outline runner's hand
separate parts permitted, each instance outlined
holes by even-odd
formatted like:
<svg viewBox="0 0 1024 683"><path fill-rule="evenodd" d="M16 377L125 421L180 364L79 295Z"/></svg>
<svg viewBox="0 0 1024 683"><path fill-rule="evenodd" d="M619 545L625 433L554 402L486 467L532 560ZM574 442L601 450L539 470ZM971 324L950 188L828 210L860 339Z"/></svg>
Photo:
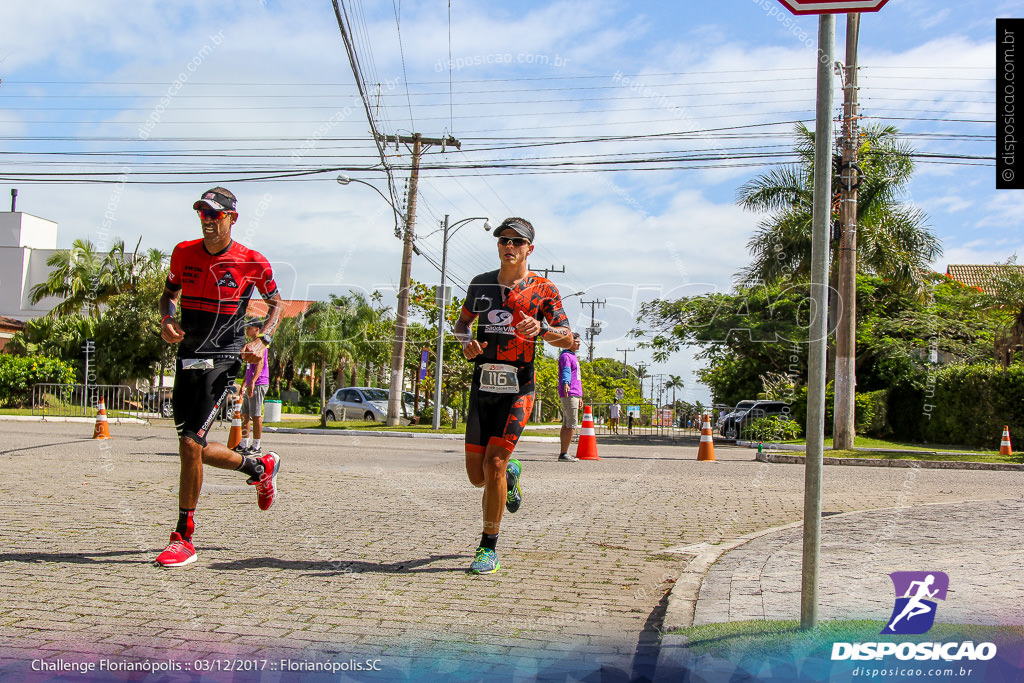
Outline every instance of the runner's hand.
<svg viewBox="0 0 1024 683"><path fill-rule="evenodd" d="M175 319L171 317L166 317L161 328L161 338L168 343L177 343L181 341L185 335L183 330Z"/></svg>
<svg viewBox="0 0 1024 683"><path fill-rule="evenodd" d="M515 325L516 330L523 336L529 338L533 338L538 336L542 327L541 322L535 318L527 316L520 311L519 313L525 317Z"/></svg>
<svg viewBox="0 0 1024 683"><path fill-rule="evenodd" d="M471 360L483 353L483 349L487 347L488 342L484 342L482 343L475 339L473 339L467 344L463 346L463 352L467 360Z"/></svg>

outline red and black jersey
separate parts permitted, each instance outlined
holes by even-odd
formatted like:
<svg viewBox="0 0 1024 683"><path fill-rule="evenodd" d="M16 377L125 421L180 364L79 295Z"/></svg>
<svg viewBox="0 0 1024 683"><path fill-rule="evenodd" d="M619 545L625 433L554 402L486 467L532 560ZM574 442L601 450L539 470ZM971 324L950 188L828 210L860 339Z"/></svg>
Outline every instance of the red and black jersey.
<svg viewBox="0 0 1024 683"><path fill-rule="evenodd" d="M564 312L558 290L550 280L530 272L511 289L498 283L498 270L477 275L469 284L462 314L479 317L476 338L481 342L488 342L482 354L474 360L481 362L502 362L522 366L532 364L534 359L535 338L523 336L517 332L514 326L526 317L532 317L546 322L553 327L568 327L568 319Z"/></svg>
<svg viewBox="0 0 1024 683"><path fill-rule="evenodd" d="M224 356L238 354L245 344L244 321L249 299L255 289L267 300L278 292L270 264L263 255L235 241L219 253L211 254L205 248L203 238L179 243L172 253L166 288L172 292L182 291L179 303L180 322L185 334L177 352L180 357Z"/></svg>

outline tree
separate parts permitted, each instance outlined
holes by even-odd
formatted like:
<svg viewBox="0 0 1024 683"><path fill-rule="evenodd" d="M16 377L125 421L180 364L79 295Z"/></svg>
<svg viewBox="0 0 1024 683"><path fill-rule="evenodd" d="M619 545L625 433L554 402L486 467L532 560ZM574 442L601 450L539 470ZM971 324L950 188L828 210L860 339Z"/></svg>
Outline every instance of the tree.
<svg viewBox="0 0 1024 683"><path fill-rule="evenodd" d="M994 305L1012 317L998 334L995 343L998 360L1005 366L1010 364L1018 351L1024 350L1024 266L1016 265L1016 254L994 271L992 279L992 288L994 292Z"/></svg>
<svg viewBox="0 0 1024 683"><path fill-rule="evenodd" d="M911 147L898 138L899 132L893 126L868 125L863 128L859 156L862 174L857 203L858 239L857 244L859 272L878 275L915 292L923 292L931 262L941 254L941 242L926 224L927 218L918 208L899 200L910 182L914 168ZM801 123L797 125L795 150L801 161L773 169L742 185L737 192L737 203L745 209L770 215L762 221L747 246L754 260L739 273L743 284L772 283L781 280L807 281L810 274L811 225L813 198L814 133ZM834 174L832 193L837 198L839 175ZM838 207L834 202L832 220L838 220ZM837 255L834 249L831 254L835 266ZM834 164L842 158L835 153Z"/></svg>
<svg viewBox="0 0 1024 683"><path fill-rule="evenodd" d="M803 382L807 372L806 315L807 286L777 285L738 288L732 293L711 293L673 301L657 300L645 304L638 319L646 325L633 331L642 346L653 349L655 361L661 361L684 346L701 348L697 357L708 361L708 366L698 371L698 378L711 389L716 402L732 404L769 390L764 379L777 386L785 384L790 392ZM1008 312L993 308L991 297L933 272L925 279L930 295L923 300L879 276L858 275L857 294L861 320L858 330L856 367L861 391L882 390L901 382L923 383L930 355L940 356L944 361L974 362L993 359L993 339L1010 318Z"/></svg>
<svg viewBox="0 0 1024 683"><path fill-rule="evenodd" d="M343 338L342 321L342 312L332 304L324 302L314 302L301 317L299 325L299 336L296 357L299 362L307 365L316 364L321 368L320 397L321 426L326 427L326 369L329 365L333 366L341 354L351 350L351 343Z"/></svg>
<svg viewBox="0 0 1024 683"><path fill-rule="evenodd" d="M46 297L60 297L63 301L53 309L58 314L62 315L80 312L84 308L88 315L97 318L101 316L101 308L111 297L131 290L143 279L153 273L163 271L167 255L152 248L140 256L138 252L141 242L141 237L131 255L126 255L124 241L116 240L108 253L98 252L90 240L78 239L73 241L71 249L57 250L47 259L47 265L52 268L46 280L30 289L30 300L34 305Z"/></svg>
<svg viewBox="0 0 1024 683"><path fill-rule="evenodd" d="M898 131L891 126L869 125L862 130L857 156L860 170L856 211L857 238L855 260L858 272L879 274L910 291L923 295L930 263L941 253L940 241L927 227L924 213L899 199L913 173L912 149L898 138ZM748 244L753 260L740 274L746 283L794 277L805 280L809 277L814 165L814 135L802 124L798 124L796 149L801 162L762 174L738 190L738 204L750 210L774 213L763 222ZM856 308L834 300L830 312L841 343L836 350L836 399L837 447L850 448L853 444L853 395L856 382L853 353L856 330ZM839 219L840 173L833 175L831 222L836 225ZM831 280L836 291L840 250L832 250ZM832 163L838 168L843 157L835 152Z"/></svg>

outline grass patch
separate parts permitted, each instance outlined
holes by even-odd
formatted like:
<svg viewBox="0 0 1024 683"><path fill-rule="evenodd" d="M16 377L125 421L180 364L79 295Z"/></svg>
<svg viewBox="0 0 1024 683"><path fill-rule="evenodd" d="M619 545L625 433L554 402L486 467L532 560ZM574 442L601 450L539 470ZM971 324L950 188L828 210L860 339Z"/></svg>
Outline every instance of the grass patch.
<svg viewBox="0 0 1024 683"><path fill-rule="evenodd" d="M1023 464L1024 460L1024 455L1020 454L1005 456L997 454L980 454L969 452L964 452L956 454L937 454L924 451L910 453L903 451L845 451L825 451L824 456L829 457L874 459L898 460L945 461Z"/></svg>
<svg viewBox="0 0 1024 683"><path fill-rule="evenodd" d="M970 449L961 445L931 444L924 444L867 437L857 435L854 442L855 447L866 448L882 448L896 450L935 451L944 451L960 453L969 453L991 455L998 455L998 449L993 450L981 449ZM787 441L778 441L773 443L806 445L806 438ZM829 437L824 440L824 446L830 449L833 445L833 438Z"/></svg>
<svg viewBox="0 0 1024 683"><path fill-rule="evenodd" d="M702 625L671 632L684 636L691 654L695 656L710 655L736 662L763 660L767 657L784 657L791 661L808 657L830 658L832 642L939 642L972 640L976 643L986 641L998 644L1018 642L1024 633L1024 628L1008 626L983 626L952 624L935 624L928 633L920 635L879 635L887 622L868 620L844 620L840 621L820 622L817 628L805 631L800 629L799 621L749 621Z"/></svg>

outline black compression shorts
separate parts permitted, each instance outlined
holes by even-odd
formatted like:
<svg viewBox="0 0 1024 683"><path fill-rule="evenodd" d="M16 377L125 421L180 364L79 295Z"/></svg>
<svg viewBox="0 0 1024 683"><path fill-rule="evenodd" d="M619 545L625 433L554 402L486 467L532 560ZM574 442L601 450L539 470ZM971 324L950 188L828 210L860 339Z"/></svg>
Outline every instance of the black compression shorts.
<svg viewBox="0 0 1024 683"><path fill-rule="evenodd" d="M532 411L535 396L534 387L534 369L532 364L518 370L519 393L506 394L492 393L479 390L481 367L478 363L474 372L469 400L469 412L467 418L465 448L467 453L484 453L488 445L495 444L508 451L513 451Z"/></svg>
<svg viewBox="0 0 1024 683"><path fill-rule="evenodd" d="M210 369L183 369L183 362L181 358L176 359L175 381L172 396L173 416L178 437L188 437L205 447L207 443L206 436L228 391L228 387L238 375L242 361L239 356L212 359L214 367Z"/></svg>

